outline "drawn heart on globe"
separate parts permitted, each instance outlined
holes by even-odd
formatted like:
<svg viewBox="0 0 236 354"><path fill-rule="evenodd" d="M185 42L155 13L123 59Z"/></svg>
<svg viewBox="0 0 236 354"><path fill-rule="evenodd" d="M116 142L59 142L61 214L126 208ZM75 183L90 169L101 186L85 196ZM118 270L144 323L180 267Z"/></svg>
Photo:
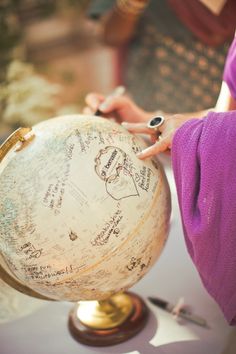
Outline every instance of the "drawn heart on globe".
<svg viewBox="0 0 236 354"><path fill-rule="evenodd" d="M130 173L126 168L120 166L120 167L116 169L116 176L111 178L107 179L105 184L107 192L113 199L118 200L133 196L139 196L135 181L134 181L133 177Z"/></svg>

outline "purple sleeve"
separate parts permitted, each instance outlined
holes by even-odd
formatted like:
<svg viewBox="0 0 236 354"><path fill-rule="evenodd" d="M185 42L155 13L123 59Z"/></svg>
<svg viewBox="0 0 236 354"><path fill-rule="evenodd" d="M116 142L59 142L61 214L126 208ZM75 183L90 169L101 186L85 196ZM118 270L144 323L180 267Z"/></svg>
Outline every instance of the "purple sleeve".
<svg viewBox="0 0 236 354"><path fill-rule="evenodd" d="M228 52L228 54L226 60L223 76L223 79L227 84L230 90L231 94L234 99L236 99L236 37L235 37Z"/></svg>
<svg viewBox="0 0 236 354"><path fill-rule="evenodd" d="M191 119L177 130L173 140L172 149L172 159L174 175L176 184L185 240L188 251L198 271L204 286L219 305L227 320L232 325L236 325L236 177L235 173L236 159L236 110L224 113L209 113L205 119Z"/></svg>

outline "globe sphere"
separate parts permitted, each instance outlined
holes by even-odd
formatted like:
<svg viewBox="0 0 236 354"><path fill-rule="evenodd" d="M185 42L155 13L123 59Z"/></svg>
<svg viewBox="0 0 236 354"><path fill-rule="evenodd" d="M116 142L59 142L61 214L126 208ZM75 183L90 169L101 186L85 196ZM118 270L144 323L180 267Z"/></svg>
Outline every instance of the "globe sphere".
<svg viewBox="0 0 236 354"><path fill-rule="evenodd" d="M144 276L158 258L164 246L168 233L170 213L170 196L168 184L160 163L154 159L141 160L135 155L146 146L144 140L127 132L123 127L107 119L82 115L72 115L53 118L33 126L32 131L34 139L20 148L18 143L10 149L0 164L0 275L13 286L30 295L68 301L104 299L117 292L128 289Z"/></svg>

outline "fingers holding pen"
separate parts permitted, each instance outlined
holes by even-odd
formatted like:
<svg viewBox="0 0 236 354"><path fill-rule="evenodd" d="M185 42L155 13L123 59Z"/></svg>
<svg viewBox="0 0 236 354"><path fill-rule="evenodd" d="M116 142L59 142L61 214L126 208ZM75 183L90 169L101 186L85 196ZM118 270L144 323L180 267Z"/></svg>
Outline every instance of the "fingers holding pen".
<svg viewBox="0 0 236 354"><path fill-rule="evenodd" d="M104 101L105 100L105 96L102 95L97 93L90 93L85 97L85 101L88 106L84 108L84 112L88 107L90 109L90 113L94 113ZM88 113L88 110L87 111Z"/></svg>
<svg viewBox="0 0 236 354"><path fill-rule="evenodd" d="M102 116L111 118L110 117L111 114L115 115L116 108L119 107L120 102L120 100L122 104L123 97L121 98L117 97L116 91L114 91L112 95L106 96L96 93L90 93L85 97L85 101L87 105L83 110L83 113L86 114Z"/></svg>
<svg viewBox="0 0 236 354"><path fill-rule="evenodd" d="M82 112L87 113L92 113L99 116L103 115L104 117L108 117L112 114L119 122L119 113L120 109L121 111L127 108L127 101L129 104L129 99L122 95L125 91L125 88L123 86L119 86L115 88L115 89L110 95L106 96L96 93L90 93L85 97L85 101L87 105ZM124 119L120 119L121 121Z"/></svg>
<svg viewBox="0 0 236 354"><path fill-rule="evenodd" d="M107 97L96 93L91 93L86 96L85 100L88 106L84 108L84 113L89 114L96 114L97 111L105 117L113 117L113 114L117 122L123 122L122 126L132 133L137 134L144 134L149 135L150 139L153 144L139 153L137 154L138 158L143 159L153 156L161 152L167 151L170 149L173 137L176 130L179 126L183 124L186 118L181 115L165 115L165 119L163 116L155 116L150 119L150 114L144 112L131 101L128 97L118 94L120 89L125 89L122 87L118 88L114 91L115 92ZM138 123L132 123L136 121Z"/></svg>
<svg viewBox="0 0 236 354"><path fill-rule="evenodd" d="M119 123L123 122L122 126L132 133L137 134L144 134L149 135L152 145L138 154L139 159L144 159L165 151L169 151L172 143L173 137L177 129L190 119L189 114L170 114L164 113L164 117L158 113L158 115L151 118L154 114L151 112L146 112L135 104L128 96L124 96L124 87L121 86L116 88L112 94L108 96L106 96L96 93L90 93L86 96L85 100L87 104L83 111L85 114L100 115L100 116L114 119Z"/></svg>

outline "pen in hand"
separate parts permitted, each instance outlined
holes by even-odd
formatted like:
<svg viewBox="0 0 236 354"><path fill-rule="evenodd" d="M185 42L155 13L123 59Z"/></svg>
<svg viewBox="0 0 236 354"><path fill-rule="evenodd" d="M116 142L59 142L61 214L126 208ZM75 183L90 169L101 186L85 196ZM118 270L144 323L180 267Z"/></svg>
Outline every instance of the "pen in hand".
<svg viewBox="0 0 236 354"><path fill-rule="evenodd" d="M106 97L104 101L103 101L101 105L104 104L106 104L107 101L108 103L110 99L114 97L117 97L123 95L125 91L125 87L123 86L120 86L116 87L114 91ZM99 116L103 115L103 112L98 108L94 114L95 116Z"/></svg>

